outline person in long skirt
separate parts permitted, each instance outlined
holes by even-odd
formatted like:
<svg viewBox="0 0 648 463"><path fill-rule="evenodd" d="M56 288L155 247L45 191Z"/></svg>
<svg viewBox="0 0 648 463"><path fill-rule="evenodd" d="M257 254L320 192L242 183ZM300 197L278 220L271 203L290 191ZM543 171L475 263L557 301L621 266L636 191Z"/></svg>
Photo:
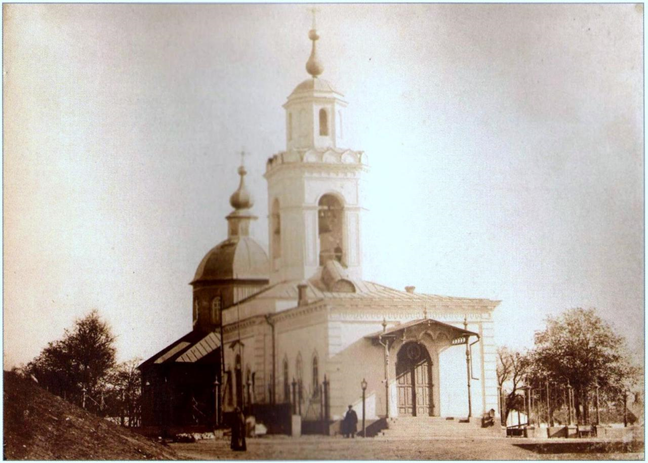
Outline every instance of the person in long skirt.
<svg viewBox="0 0 648 463"><path fill-rule="evenodd" d="M243 413L239 407L236 407L235 412L233 419L232 425L231 440L231 449L235 451L246 451L246 424L245 417Z"/></svg>

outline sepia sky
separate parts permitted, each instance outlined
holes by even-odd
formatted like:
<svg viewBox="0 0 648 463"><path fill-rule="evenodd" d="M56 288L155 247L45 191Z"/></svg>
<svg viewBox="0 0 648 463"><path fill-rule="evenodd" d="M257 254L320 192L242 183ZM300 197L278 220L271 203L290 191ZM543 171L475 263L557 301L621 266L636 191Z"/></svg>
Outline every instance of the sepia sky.
<svg viewBox="0 0 648 463"><path fill-rule="evenodd" d="M644 319L642 5L335 5L318 6L319 52L325 67L324 75L348 100L348 147L366 151L369 161L363 234L364 279L399 288L413 284L419 292L503 300L495 314L497 343L529 348L545 317L573 307L596 307L637 349L643 346ZM306 5L4 5L4 368L28 361L80 317L96 307L116 333L119 359L147 358L191 329L191 288L189 284L202 257L226 236L227 199L237 186L238 150L247 149L248 183L256 199L253 237L267 243L265 159L286 148L283 104L295 86L308 77L304 67L310 52L310 14Z"/></svg>

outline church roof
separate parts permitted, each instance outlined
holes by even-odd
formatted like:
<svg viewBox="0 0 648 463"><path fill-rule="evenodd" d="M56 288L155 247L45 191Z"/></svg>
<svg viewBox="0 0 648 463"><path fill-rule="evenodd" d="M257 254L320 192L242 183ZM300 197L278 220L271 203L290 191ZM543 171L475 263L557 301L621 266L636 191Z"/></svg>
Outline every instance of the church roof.
<svg viewBox="0 0 648 463"><path fill-rule="evenodd" d="M298 299L297 284L304 283L308 286L306 295L310 303L319 300L330 300L339 303L354 303L369 299L373 302L406 303L419 303L431 308L437 307L460 306L464 308L471 307L493 307L500 302L486 299L480 299L446 296L418 293L410 293L392 288L376 283L363 280L344 280L352 283L355 291L330 291L317 277L305 282L297 281L281 282L270 286L251 296L239 302L241 303L254 299L273 299L294 300Z"/></svg>
<svg viewBox="0 0 648 463"><path fill-rule="evenodd" d="M249 236L242 236L229 238L212 248L202 260L197 269L192 284L202 281L224 280L239 279L268 279L269 269L269 260L265 249L257 242Z"/></svg>

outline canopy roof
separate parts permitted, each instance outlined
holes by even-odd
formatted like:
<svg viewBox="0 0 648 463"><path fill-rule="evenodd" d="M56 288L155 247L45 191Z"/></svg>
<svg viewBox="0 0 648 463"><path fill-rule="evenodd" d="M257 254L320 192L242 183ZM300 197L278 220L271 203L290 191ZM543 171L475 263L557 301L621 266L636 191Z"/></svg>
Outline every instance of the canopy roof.
<svg viewBox="0 0 648 463"><path fill-rule="evenodd" d="M434 325L444 327L454 335L451 340L452 344L461 344L466 343L471 336L475 336L479 338L479 334L456 326L431 319L418 319L390 327L384 331L380 331L364 337L367 339L376 340L382 337L396 337L399 333L403 333L406 329L429 327Z"/></svg>
<svg viewBox="0 0 648 463"><path fill-rule="evenodd" d="M220 335L214 332L208 333L197 331L193 331L174 342L141 364L140 369L153 365L177 363L196 363L202 360L205 361L207 356L217 350L221 345Z"/></svg>

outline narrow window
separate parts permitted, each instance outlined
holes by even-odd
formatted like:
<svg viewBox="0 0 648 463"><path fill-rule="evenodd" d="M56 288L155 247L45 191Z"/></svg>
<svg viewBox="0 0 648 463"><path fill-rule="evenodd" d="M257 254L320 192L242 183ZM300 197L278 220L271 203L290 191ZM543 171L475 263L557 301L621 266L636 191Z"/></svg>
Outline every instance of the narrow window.
<svg viewBox="0 0 648 463"><path fill-rule="evenodd" d="M313 358L312 369L312 377L313 393L313 397L319 397L319 379L318 358L316 354Z"/></svg>
<svg viewBox="0 0 648 463"><path fill-rule="evenodd" d="M284 398L284 402L289 404L290 400L290 391L289 370L289 366L287 358L285 358L283 364L283 376Z"/></svg>
<svg viewBox="0 0 648 463"><path fill-rule="evenodd" d="M292 140L293 134L293 122L292 113L289 113L288 116L288 139L289 141Z"/></svg>
<svg viewBox="0 0 648 463"><path fill-rule="evenodd" d="M301 352L300 354L299 352L296 361L296 367L295 371L297 383L297 404L301 404L303 397L303 392L302 390L303 384L302 380L303 376L303 368Z"/></svg>
<svg viewBox="0 0 648 463"><path fill-rule="evenodd" d="M322 136L327 136L329 135L328 124L328 119L327 112L323 107L319 112L319 135Z"/></svg>
<svg viewBox="0 0 648 463"><path fill-rule="evenodd" d="M281 257L281 230L280 209L279 202L276 198L272 207L272 253L274 259Z"/></svg>
<svg viewBox="0 0 648 463"><path fill-rule="evenodd" d="M220 295L215 297L212 301L211 314L211 322L214 324L220 324L221 304L221 297Z"/></svg>
<svg viewBox="0 0 648 463"><path fill-rule="evenodd" d="M342 112L340 111L338 111L339 129L339 136L341 140L343 137L343 123Z"/></svg>

